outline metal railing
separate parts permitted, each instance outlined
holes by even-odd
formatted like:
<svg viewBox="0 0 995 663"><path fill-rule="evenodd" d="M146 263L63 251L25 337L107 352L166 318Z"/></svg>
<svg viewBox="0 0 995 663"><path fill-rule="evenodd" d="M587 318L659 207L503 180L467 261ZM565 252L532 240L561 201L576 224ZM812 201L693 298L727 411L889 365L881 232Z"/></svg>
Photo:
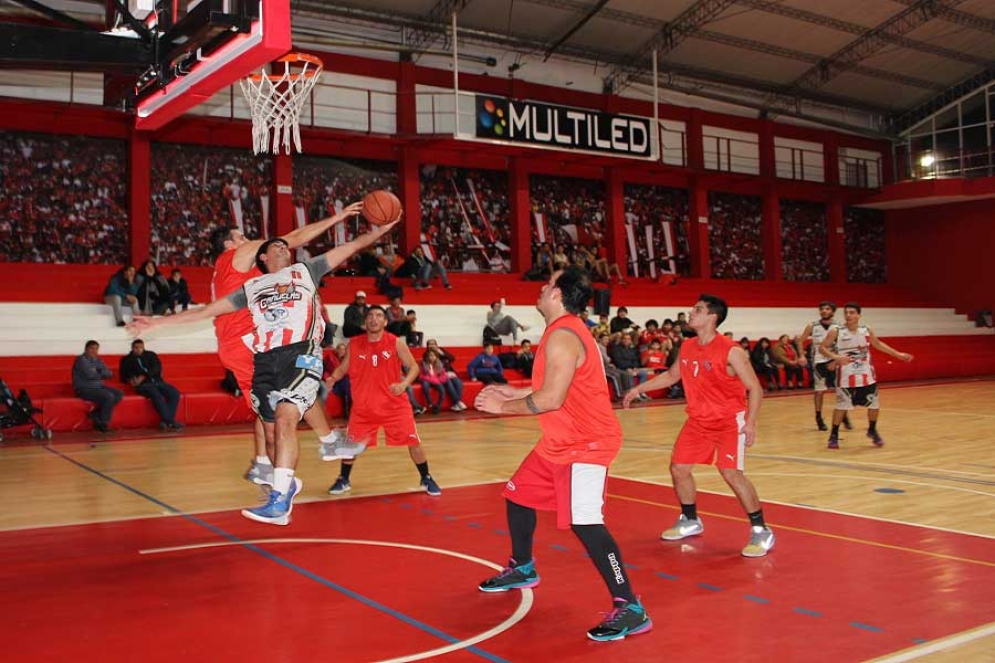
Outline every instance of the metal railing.
<svg viewBox="0 0 995 663"><path fill-rule="evenodd" d="M898 181L925 179L964 178L987 177L995 176L995 148L980 148L942 151L928 150L915 152L901 151L896 155L896 177Z"/></svg>

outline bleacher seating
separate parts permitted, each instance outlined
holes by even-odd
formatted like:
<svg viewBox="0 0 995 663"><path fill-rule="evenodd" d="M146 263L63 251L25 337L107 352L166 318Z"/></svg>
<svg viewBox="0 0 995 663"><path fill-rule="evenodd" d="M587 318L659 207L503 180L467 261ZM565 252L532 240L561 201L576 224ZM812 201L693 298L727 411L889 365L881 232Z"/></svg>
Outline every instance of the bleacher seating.
<svg viewBox="0 0 995 663"><path fill-rule="evenodd" d="M889 286L844 286L824 284L792 284L774 289L768 284L684 280L675 287L644 282L613 290L612 310L626 304L633 320L641 325L649 318L663 319L687 310L701 291L712 291L726 297L733 309L722 329L731 331L736 338L797 334L816 316L815 303L827 297L856 299L864 305L864 320L892 345L917 356L915 363L904 364L884 355L874 357L882 381L965 377L995 374L995 338L990 329L976 328L965 316ZM59 265L0 265L0 277L11 283L31 283L33 288L6 288L3 325L0 329L0 375L15 390L26 388L43 412L44 425L57 431L89 428L89 405L73 396L70 381L71 365L88 338L99 340L103 359L116 374L120 356L128 352L131 339L124 330L114 326L109 307L96 303L112 268ZM465 367L478 351L489 302L505 296L507 312L533 328L523 336L537 342L544 324L533 304L542 284L524 282L514 275L453 275L454 290L405 291L405 305L418 311L419 329L457 356L457 367L466 379ZM179 418L189 424L233 423L252 419L243 399L233 397L219 389L223 371L214 353L216 345L210 323L189 327L165 328L146 338L147 347L162 357L165 377L184 393ZM341 322L342 312L357 288L371 293L370 301L384 303L375 293L371 279L356 277L329 277L323 296L332 320ZM126 428L154 426L158 421L149 402L124 387L127 396L115 412L113 426ZM196 301L207 300L209 269L184 269ZM467 381L464 401L470 404L481 385ZM326 407L330 416L340 416L342 406L331 396ZM513 384L528 384L520 375L510 374ZM419 384L415 394L424 402Z"/></svg>

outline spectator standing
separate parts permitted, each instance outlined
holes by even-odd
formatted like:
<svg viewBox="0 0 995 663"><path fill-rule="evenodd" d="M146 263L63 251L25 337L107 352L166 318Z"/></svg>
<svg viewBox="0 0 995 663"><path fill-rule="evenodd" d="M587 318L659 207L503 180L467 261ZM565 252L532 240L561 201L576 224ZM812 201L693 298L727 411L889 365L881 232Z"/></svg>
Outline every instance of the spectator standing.
<svg viewBox="0 0 995 663"><path fill-rule="evenodd" d="M104 292L104 300L106 304L111 306L117 327L124 327L125 323L123 318L122 307L127 306L134 312L138 310L138 285L136 281L136 269L130 265L123 268L112 276L107 285Z"/></svg>
<svg viewBox="0 0 995 663"><path fill-rule="evenodd" d="M99 357L99 343L94 340L88 340L85 345L84 353L76 358L72 371L72 382L75 393L79 398L94 403L96 407L88 414L95 428L102 432L109 432L113 411L124 395L121 390L103 384L103 380L112 378L112 372Z"/></svg>
<svg viewBox="0 0 995 663"><path fill-rule="evenodd" d="M471 380L482 382L486 385L496 383L503 384L507 384L507 380L504 375L503 368L499 359L494 353L494 345L489 343L483 346L483 351L474 358L468 366L468 372Z"/></svg>
<svg viewBox="0 0 995 663"><path fill-rule="evenodd" d="M147 351L142 339L135 339L132 343L130 353L122 357L119 368L119 378L123 382L131 385L137 393L150 400L160 418L160 429L172 431L180 431L184 426L175 419L180 399L180 391L163 380L161 362L155 352Z"/></svg>

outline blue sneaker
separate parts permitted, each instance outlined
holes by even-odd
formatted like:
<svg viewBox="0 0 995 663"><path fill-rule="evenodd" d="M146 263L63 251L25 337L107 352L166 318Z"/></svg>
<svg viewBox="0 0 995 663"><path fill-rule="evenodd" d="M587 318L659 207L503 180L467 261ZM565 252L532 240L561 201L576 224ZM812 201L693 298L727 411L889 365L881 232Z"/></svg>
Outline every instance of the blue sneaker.
<svg viewBox="0 0 995 663"><path fill-rule="evenodd" d="M441 496L441 489L432 477L429 475L421 480L420 485L430 496Z"/></svg>
<svg viewBox="0 0 995 663"><path fill-rule="evenodd" d="M510 559L508 567L502 570L499 574L480 583L478 587L482 592L501 592L516 589L523 589L535 587L539 584L540 579L535 569L535 564L534 560L518 566L514 559Z"/></svg>
<svg viewBox="0 0 995 663"><path fill-rule="evenodd" d="M271 490L267 503L259 507L241 510L241 514L246 518L260 522L277 525L289 525L291 521L291 514L293 507L293 499L302 489L303 484L301 480L295 477L286 495Z"/></svg>
<svg viewBox="0 0 995 663"><path fill-rule="evenodd" d="M628 636L649 632L652 628L652 622L639 602L627 602L623 599L615 598L615 607L611 612L606 614L604 621L587 632L587 636L593 640L603 642L623 639Z"/></svg>
<svg viewBox="0 0 995 663"><path fill-rule="evenodd" d="M339 495L351 490L351 485L349 481L341 476L339 476L327 492L332 495Z"/></svg>

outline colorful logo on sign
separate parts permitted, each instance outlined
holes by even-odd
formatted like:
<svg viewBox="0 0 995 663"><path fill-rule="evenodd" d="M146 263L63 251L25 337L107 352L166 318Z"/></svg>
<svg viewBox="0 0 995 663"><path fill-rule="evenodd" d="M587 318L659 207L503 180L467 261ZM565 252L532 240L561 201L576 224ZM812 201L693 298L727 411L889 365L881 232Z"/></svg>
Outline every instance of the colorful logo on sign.
<svg viewBox="0 0 995 663"><path fill-rule="evenodd" d="M478 123L482 128L487 130L497 137L504 137L508 134L507 125L507 111L503 104L499 105L493 99L485 98L478 108Z"/></svg>

